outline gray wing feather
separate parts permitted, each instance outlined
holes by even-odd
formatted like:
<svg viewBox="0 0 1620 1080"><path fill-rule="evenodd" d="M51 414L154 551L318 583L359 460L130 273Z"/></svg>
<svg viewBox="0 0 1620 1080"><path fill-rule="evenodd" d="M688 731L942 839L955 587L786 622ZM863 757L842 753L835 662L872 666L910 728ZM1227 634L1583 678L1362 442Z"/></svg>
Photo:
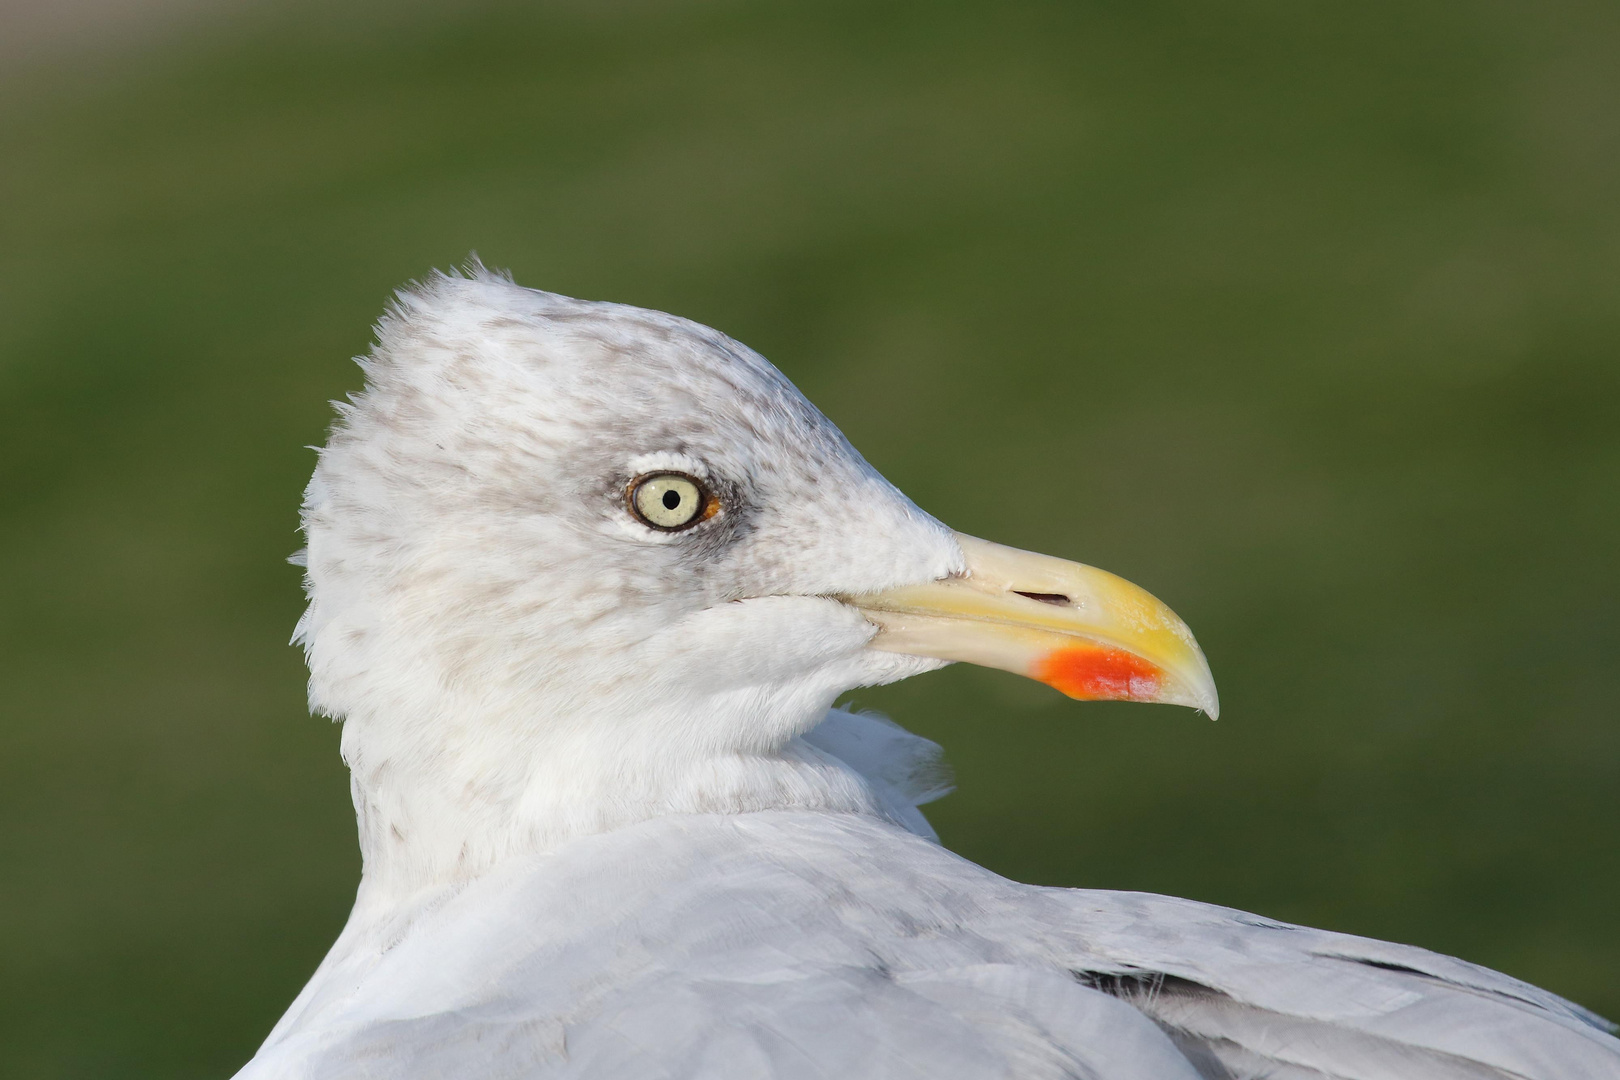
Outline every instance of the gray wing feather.
<svg viewBox="0 0 1620 1080"><path fill-rule="evenodd" d="M1620 1044L1595 1016L1518 980L1422 950L1282 924L1222 908L1151 895L1037 888L1009 882L889 823L853 815L776 812L737 816L669 818L574 842L550 855L515 863L460 890L424 897L407 924L369 923L363 905L306 993L240 1077L814 1077L1076 1077L1088 1080L1508 1080L1620 1080Z"/></svg>
<svg viewBox="0 0 1620 1080"><path fill-rule="evenodd" d="M849 766L864 779L883 812L907 830L934 841L939 838L919 808L952 792L954 784L940 745L912 733L880 714L838 708L830 710L824 720L801 738L804 742Z"/></svg>

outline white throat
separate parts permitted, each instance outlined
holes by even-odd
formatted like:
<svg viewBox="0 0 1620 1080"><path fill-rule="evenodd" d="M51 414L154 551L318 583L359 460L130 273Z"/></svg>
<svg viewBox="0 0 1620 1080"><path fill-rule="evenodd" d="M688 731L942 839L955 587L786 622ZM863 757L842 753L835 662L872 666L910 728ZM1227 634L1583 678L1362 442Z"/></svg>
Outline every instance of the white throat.
<svg viewBox="0 0 1620 1080"><path fill-rule="evenodd" d="M932 839L933 833L916 807L949 791L936 746L875 716L833 710L820 713L807 732L780 732L781 744L767 749L718 749L683 753L656 740L626 737L624 728L585 730L586 725L552 725L524 740L524 759L514 758L511 746L479 736L479 729L502 718L441 715L431 725L446 735L436 743L401 737L397 721L351 715L345 723L343 754L349 765L364 865L362 892L387 905L429 886L451 884L478 876L508 858L543 853L571 839L666 815L796 809L875 815Z"/></svg>
<svg viewBox="0 0 1620 1080"><path fill-rule="evenodd" d="M367 883L394 894L478 875L508 857L544 852L575 836L605 831L657 816L686 813L731 813L786 807L880 814L879 802L859 773L795 737L799 731L778 730L779 745L763 749L683 748L662 737L635 737L628 724L603 722L605 718L476 713L462 704L447 701L444 708L415 722L353 714L346 719L342 749L350 767ZM696 717L663 716L660 731L693 727ZM494 727L522 733L520 738L490 737Z"/></svg>

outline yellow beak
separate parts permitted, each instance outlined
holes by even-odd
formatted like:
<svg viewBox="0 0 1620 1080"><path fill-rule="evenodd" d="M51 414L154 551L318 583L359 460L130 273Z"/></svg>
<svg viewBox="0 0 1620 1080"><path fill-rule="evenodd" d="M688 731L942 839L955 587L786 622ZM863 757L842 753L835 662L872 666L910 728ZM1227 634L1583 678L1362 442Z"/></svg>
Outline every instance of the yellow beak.
<svg viewBox="0 0 1620 1080"><path fill-rule="evenodd" d="M860 610L880 630L869 646L884 651L983 665L1026 675L1081 700L1131 700L1185 705L1218 717L1219 703L1210 669L1190 630L1165 604L1132 583L1096 568L956 534L967 561L963 574L925 584L838 598Z"/></svg>

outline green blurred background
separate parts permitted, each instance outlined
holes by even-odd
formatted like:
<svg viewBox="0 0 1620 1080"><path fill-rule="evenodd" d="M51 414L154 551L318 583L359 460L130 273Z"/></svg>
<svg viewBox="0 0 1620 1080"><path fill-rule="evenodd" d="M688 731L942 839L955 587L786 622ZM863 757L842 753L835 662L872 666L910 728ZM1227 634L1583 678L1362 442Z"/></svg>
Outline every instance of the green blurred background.
<svg viewBox="0 0 1620 1080"><path fill-rule="evenodd" d="M1620 672L1620 63L1620 9L1611 3L1277 2L580 3L285 4L104 23L94 42L0 52L0 1070L31 1077L222 1077L246 1059L315 965L346 915L359 869L336 728L305 713L300 656L286 644L300 607L295 511L334 397L356 388L370 325L395 285L478 252L528 285L671 310L720 327L771 356L919 504L961 530L1106 566L1162 595L1196 628L1223 690L1220 722L1163 707L1078 705L1013 676L962 667L854 698L945 744L961 788L932 813L949 846L1005 874L1037 882L1162 891L1462 954L1620 1017Z"/></svg>

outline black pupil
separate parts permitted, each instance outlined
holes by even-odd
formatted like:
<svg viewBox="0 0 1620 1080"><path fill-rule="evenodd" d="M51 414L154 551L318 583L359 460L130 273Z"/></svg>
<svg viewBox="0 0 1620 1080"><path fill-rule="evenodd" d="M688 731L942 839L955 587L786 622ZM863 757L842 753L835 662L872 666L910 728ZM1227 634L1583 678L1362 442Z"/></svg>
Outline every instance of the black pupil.
<svg viewBox="0 0 1620 1080"><path fill-rule="evenodd" d="M665 508L669 510L674 510L679 506L682 500L682 496L675 489L669 489L664 492L661 498L662 503Z"/></svg>

